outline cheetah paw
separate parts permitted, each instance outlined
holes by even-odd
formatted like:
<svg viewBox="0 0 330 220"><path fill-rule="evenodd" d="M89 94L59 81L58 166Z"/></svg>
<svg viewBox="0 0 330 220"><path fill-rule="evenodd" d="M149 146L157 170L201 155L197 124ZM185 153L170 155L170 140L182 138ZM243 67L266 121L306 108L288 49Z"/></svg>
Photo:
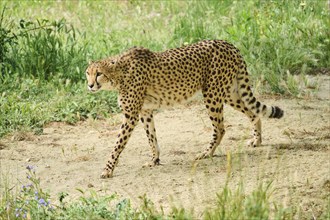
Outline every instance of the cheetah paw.
<svg viewBox="0 0 330 220"><path fill-rule="evenodd" d="M100 176L101 179L111 178L113 176L113 172L111 171L109 171L105 169Z"/></svg>
<svg viewBox="0 0 330 220"><path fill-rule="evenodd" d="M210 155L210 153L206 152L205 152L198 154L195 158L195 160L199 160L212 157L214 155Z"/></svg>
<svg viewBox="0 0 330 220"><path fill-rule="evenodd" d="M249 140L247 143L248 146L253 147L259 147L261 145L261 141L260 140L252 139L253 140Z"/></svg>
<svg viewBox="0 0 330 220"><path fill-rule="evenodd" d="M143 168L148 167L153 167L157 165L160 165L160 159L159 158L155 160L154 160L151 162L147 162L142 166Z"/></svg>

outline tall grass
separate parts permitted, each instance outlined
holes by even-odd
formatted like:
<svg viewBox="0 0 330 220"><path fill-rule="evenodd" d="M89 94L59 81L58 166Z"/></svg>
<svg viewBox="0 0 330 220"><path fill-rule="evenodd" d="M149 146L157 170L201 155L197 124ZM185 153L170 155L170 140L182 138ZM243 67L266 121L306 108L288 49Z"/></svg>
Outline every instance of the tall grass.
<svg viewBox="0 0 330 220"><path fill-rule="evenodd" d="M294 95L299 95L305 91L298 86L301 83L295 80L294 73L303 75L321 68L330 68L329 53L330 49L329 16L327 1L292 1L288 0L270 1L225 1L83 1L46 2L28 1L0 1L0 85L0 137L14 130L30 130L41 132L44 124L50 121L66 121L71 123L91 117L95 118L106 117L109 113L118 111L115 93L100 93L92 96L85 91L84 71L89 60L117 54L133 46L143 46L158 51L180 46L204 39L224 39L234 44L240 49L248 64L250 73L255 82L262 83L261 92Z"/></svg>
<svg viewBox="0 0 330 220"><path fill-rule="evenodd" d="M1 70L2 79L6 79L10 75L14 74L16 78L37 78L40 80L51 80L54 75L77 82L83 80L83 71L86 66L84 54L86 53L86 47L77 44L76 32L72 25L67 25L64 19L51 22L47 19L43 19L34 21L26 21L22 19L15 25L2 24L4 15L5 11L5 7L2 11L2 17L0 25L1 33L1 38L3 42L0 51L2 55Z"/></svg>
<svg viewBox="0 0 330 220"><path fill-rule="evenodd" d="M330 52L329 12L327 8L326 1L310 1L306 2L292 1L235 1L231 3L228 1L202 1L198 2L190 2L188 5L187 13L178 18L170 44L180 41L190 43L198 41L206 38L210 39L218 38L227 40L235 44L242 52L249 65L250 72L255 79L262 77L269 86L270 92L297 95L293 88L287 85L287 73L296 74L305 74L315 69L324 67L328 68L330 63L329 50ZM204 19L193 19L195 17Z"/></svg>

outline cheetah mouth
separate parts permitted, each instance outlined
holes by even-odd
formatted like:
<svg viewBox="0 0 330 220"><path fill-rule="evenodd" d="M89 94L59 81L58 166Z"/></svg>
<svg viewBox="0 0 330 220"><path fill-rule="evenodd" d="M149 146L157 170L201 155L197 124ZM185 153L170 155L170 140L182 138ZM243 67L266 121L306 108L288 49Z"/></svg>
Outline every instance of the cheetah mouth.
<svg viewBox="0 0 330 220"><path fill-rule="evenodd" d="M101 86L97 86L97 88L89 88L91 87L88 88L89 92L93 93L98 92L101 88Z"/></svg>

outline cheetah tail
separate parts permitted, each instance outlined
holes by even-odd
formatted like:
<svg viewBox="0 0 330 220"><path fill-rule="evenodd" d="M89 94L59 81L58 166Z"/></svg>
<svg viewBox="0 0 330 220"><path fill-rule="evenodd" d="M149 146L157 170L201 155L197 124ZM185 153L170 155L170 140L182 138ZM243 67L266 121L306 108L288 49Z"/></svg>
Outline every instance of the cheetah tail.
<svg viewBox="0 0 330 220"><path fill-rule="evenodd" d="M283 117L284 113L284 111L280 108L277 106L271 106L271 110L272 108L271 112L268 117L271 118L275 118L279 119Z"/></svg>
<svg viewBox="0 0 330 220"><path fill-rule="evenodd" d="M246 107L256 115L259 116L273 118L279 119L283 117L284 113L282 109L277 106L268 106L262 103L256 99L249 85L248 84L249 80L247 76L247 74L242 75L237 78L238 86L238 92L240 96Z"/></svg>

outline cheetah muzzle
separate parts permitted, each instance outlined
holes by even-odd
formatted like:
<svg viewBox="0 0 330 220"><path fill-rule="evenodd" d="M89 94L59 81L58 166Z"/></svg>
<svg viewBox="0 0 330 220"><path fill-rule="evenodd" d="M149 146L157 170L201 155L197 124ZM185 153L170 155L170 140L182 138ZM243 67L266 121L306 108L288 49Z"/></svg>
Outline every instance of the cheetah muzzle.
<svg viewBox="0 0 330 220"><path fill-rule="evenodd" d="M112 176L120 154L123 150L134 128L140 119L144 126L152 152L152 159L148 166L158 165L160 153L157 141L153 115L154 110L183 102L191 97L198 91L202 92L207 111L213 127L213 138L210 144L201 154L197 155L197 160L213 156L215 150L225 133L223 113L224 104L230 105L235 109L245 114L253 124L253 137L249 144L254 147L261 145L261 122L260 117L279 118L283 117L283 110L276 106L266 106L255 98L251 89L246 64L237 48L227 42L220 40L206 40L191 45L161 52L153 52L144 48L133 48L120 55L111 57L90 63L86 71L88 88L92 93L101 90L119 90L118 101L124 116L116 142L100 178L108 178Z"/></svg>

